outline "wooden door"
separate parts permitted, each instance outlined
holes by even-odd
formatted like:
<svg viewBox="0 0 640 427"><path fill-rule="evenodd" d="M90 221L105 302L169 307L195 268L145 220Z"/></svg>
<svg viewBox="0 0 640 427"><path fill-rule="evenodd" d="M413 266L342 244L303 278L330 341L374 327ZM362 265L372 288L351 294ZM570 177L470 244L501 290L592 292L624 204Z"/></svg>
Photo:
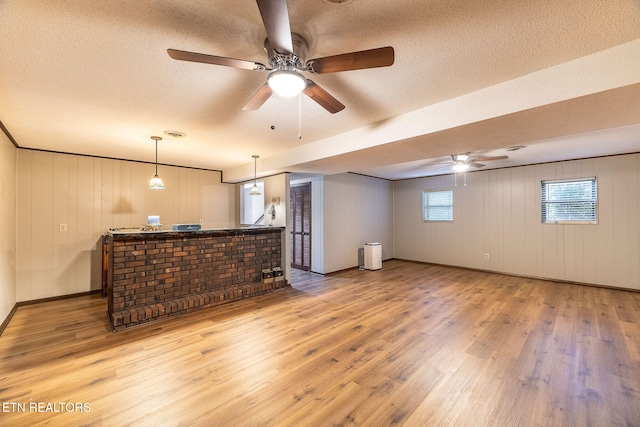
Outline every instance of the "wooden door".
<svg viewBox="0 0 640 427"><path fill-rule="evenodd" d="M308 271L311 269L311 183L305 183L292 186L290 193L290 228L292 255L292 260L291 267Z"/></svg>

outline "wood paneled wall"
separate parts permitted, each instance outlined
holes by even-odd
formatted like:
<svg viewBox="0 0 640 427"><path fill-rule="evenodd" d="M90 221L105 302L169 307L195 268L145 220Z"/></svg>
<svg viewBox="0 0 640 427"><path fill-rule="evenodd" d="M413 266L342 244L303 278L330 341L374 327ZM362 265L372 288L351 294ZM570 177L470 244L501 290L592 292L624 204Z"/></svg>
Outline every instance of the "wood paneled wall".
<svg viewBox="0 0 640 427"><path fill-rule="evenodd" d="M6 319L16 302L16 182L17 150L4 133L0 131L0 325Z"/></svg>
<svg viewBox="0 0 640 427"><path fill-rule="evenodd" d="M290 231L288 218L289 212L289 199L290 175L286 173L276 175L267 177L263 179L264 183L264 204L265 226L271 223L271 217L268 212L273 202L273 198L279 198L281 203L275 207L276 217L272 225L276 227L285 227L285 232L282 241L282 252L284 254L285 265L281 266L284 271L284 275L287 280L292 276L290 271L291 257L288 238Z"/></svg>
<svg viewBox="0 0 640 427"><path fill-rule="evenodd" d="M640 289L640 154L616 156L468 173L465 187L459 174L457 187L452 175L412 180L394 182L394 252L396 258L475 268L508 273L635 289ZM584 177L597 176L599 224L595 225L558 225L541 223L540 180ZM421 189L438 189L452 188L454 192L454 223L426 223L422 221L421 200ZM484 259L487 252L490 258Z"/></svg>
<svg viewBox="0 0 640 427"><path fill-rule="evenodd" d="M329 176L325 176L323 181L324 197L324 249L325 273L336 271L358 266L358 249L368 242L378 242L382 244L383 254L383 259L393 258L393 183L386 180L347 173Z"/></svg>
<svg viewBox="0 0 640 427"><path fill-rule="evenodd" d="M64 295L99 289L101 285L101 235L111 227L140 226L147 223L147 215L158 215L167 228L176 223L197 223L202 219L204 228L231 227L236 223L235 186L221 183L221 173L160 165L158 171L167 188L162 191L148 190L147 185L154 172L154 165L141 163L19 149L17 159L17 275L16 284L17 301L22 301ZM67 224L67 232L60 232L60 224Z"/></svg>

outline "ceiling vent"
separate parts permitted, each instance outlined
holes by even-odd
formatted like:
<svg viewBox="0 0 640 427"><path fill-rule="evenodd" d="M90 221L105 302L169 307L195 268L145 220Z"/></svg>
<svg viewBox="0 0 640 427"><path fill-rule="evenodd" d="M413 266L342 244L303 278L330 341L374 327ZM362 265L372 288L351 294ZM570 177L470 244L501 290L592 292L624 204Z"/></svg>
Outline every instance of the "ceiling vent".
<svg viewBox="0 0 640 427"><path fill-rule="evenodd" d="M172 137L177 138L181 138L186 136L187 135L183 132L174 130L165 130L164 133L165 134Z"/></svg>
<svg viewBox="0 0 640 427"><path fill-rule="evenodd" d="M526 146L523 146L520 145L516 146L512 146L504 149L507 151L511 152L520 150L526 148Z"/></svg>
<svg viewBox="0 0 640 427"><path fill-rule="evenodd" d="M355 0L322 0L326 3L332 5L342 5L351 3Z"/></svg>

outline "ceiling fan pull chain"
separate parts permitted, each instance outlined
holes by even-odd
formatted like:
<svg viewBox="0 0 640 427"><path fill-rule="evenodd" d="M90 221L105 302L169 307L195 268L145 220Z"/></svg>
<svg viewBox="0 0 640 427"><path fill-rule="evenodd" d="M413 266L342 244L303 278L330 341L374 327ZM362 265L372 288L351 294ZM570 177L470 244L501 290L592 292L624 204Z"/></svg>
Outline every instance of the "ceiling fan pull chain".
<svg viewBox="0 0 640 427"><path fill-rule="evenodd" d="M301 140L302 138L302 115L301 111L302 105L302 98L300 93L298 96L298 106L299 112L298 116L299 132L298 139Z"/></svg>
<svg viewBox="0 0 640 427"><path fill-rule="evenodd" d="M464 185L466 188L467 184L467 179L466 172L464 172Z"/></svg>
<svg viewBox="0 0 640 427"><path fill-rule="evenodd" d="M271 130L275 130L275 105L272 105L271 108L271 124L270 128Z"/></svg>
<svg viewBox="0 0 640 427"><path fill-rule="evenodd" d="M457 187L457 177L458 173L456 172L454 172L454 186Z"/></svg>

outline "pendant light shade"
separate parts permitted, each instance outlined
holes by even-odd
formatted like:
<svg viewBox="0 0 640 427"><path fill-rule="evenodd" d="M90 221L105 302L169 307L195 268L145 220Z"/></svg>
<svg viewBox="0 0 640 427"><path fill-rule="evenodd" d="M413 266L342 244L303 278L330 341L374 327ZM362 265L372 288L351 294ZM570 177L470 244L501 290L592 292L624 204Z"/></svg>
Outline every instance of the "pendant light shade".
<svg viewBox="0 0 640 427"><path fill-rule="evenodd" d="M256 175L257 159L260 157L257 155L253 155L254 161L254 185L251 190L249 194L252 195L261 195L261 193L257 185L257 173Z"/></svg>
<svg viewBox="0 0 640 427"><path fill-rule="evenodd" d="M148 189L157 190L164 190L165 187L162 181L158 175L158 148L157 148L159 140L162 140L162 138L158 136L153 136L151 137L155 142L156 153L155 166L155 175L151 180L149 184Z"/></svg>

